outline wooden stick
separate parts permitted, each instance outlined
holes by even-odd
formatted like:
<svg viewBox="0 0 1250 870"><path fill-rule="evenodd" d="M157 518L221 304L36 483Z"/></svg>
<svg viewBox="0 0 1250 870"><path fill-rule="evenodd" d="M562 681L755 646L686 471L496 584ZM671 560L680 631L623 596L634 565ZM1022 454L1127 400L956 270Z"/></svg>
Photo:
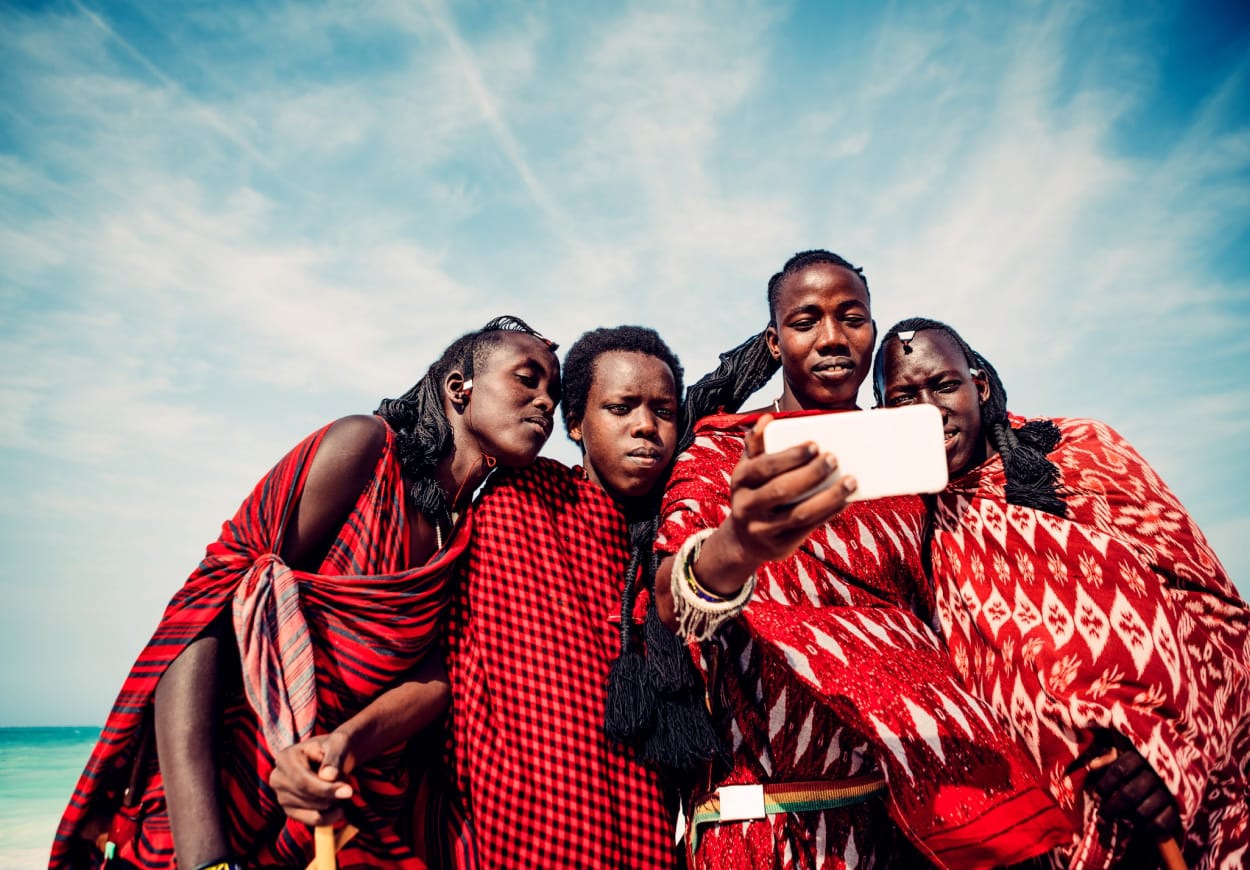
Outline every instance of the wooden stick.
<svg viewBox="0 0 1250 870"><path fill-rule="evenodd" d="M330 826L317 826L314 831L315 851L314 859L305 870L333 870L336 866L335 854L345 846L357 834L359 829L349 823L337 831Z"/></svg>
<svg viewBox="0 0 1250 870"><path fill-rule="evenodd" d="M315 856L313 864L316 870L336 870L337 865L336 860L335 831L331 825L317 825L314 833L315 845Z"/></svg>
<svg viewBox="0 0 1250 870"><path fill-rule="evenodd" d="M1157 847L1161 862L1161 866L1166 870L1188 870L1177 838L1170 837L1158 842ZM1106 754L1095 759L1088 765L1091 770L1100 768L1114 762L1119 756L1119 751L1112 747Z"/></svg>
<svg viewBox="0 0 1250 870"><path fill-rule="evenodd" d="M1187 870L1187 866L1184 860L1177 838L1171 837L1159 842L1158 849L1164 870Z"/></svg>

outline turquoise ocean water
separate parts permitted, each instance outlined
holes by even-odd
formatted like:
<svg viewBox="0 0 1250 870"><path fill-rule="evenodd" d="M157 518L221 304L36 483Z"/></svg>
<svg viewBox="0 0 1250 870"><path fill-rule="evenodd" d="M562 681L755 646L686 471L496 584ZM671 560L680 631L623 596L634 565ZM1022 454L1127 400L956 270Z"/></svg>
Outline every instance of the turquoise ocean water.
<svg viewBox="0 0 1250 870"><path fill-rule="evenodd" d="M30 870L47 867L48 854L57 823L99 734L99 727L29 727L25 728L0 728L0 870Z"/></svg>

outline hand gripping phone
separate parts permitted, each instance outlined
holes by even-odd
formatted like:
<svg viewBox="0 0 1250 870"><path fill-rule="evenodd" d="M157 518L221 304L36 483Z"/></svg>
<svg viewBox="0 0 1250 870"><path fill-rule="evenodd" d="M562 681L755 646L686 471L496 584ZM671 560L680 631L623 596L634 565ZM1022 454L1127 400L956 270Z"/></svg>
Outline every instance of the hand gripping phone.
<svg viewBox="0 0 1250 870"><path fill-rule="evenodd" d="M932 405L922 404L902 407L840 412L776 419L766 426L763 433L765 452L776 452L810 441L816 443L821 451L832 453L839 466L822 485L800 496L798 502L831 485L846 473L856 478L859 488L846 499L850 502L900 495L938 492L945 488L948 478L941 413Z"/></svg>

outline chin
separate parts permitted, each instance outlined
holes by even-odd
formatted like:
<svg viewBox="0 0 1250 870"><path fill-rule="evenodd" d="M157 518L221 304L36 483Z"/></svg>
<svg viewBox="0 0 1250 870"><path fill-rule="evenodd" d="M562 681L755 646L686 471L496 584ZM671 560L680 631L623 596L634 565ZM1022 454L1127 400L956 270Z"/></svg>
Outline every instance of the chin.
<svg viewBox="0 0 1250 870"><path fill-rule="evenodd" d="M648 495L658 482L658 479L642 481L635 479L630 479L613 486L612 491L617 500L630 499L637 499Z"/></svg>
<svg viewBox="0 0 1250 870"><path fill-rule="evenodd" d="M532 464L537 458L542 447L530 451L518 452L502 452L493 455L497 464L502 467L517 468L523 468Z"/></svg>

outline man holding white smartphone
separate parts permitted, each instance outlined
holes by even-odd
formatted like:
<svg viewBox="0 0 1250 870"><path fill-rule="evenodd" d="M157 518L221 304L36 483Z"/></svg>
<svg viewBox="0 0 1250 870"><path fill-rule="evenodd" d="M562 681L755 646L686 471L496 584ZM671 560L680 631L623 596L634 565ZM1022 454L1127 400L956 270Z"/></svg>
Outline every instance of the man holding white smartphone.
<svg viewBox="0 0 1250 870"><path fill-rule="evenodd" d="M728 770L707 771L690 804L686 842L691 866L917 866L929 862L969 867L1015 863L1041 853L1068 837L1067 822L1033 780L1030 766L1009 739L995 730L987 707L963 690L938 640L916 614L932 608L920 557L924 507L915 495L846 504L859 485L851 473L821 488L838 466L836 457L808 443L766 454L763 433L774 415L855 410L858 391L869 370L875 334L867 285L860 270L827 250L796 254L769 283L768 348L783 370L783 392L768 410L703 419L693 446L677 460L663 506L656 546L663 558L655 583L662 611L683 636L702 641L712 711L732 759Z"/></svg>

